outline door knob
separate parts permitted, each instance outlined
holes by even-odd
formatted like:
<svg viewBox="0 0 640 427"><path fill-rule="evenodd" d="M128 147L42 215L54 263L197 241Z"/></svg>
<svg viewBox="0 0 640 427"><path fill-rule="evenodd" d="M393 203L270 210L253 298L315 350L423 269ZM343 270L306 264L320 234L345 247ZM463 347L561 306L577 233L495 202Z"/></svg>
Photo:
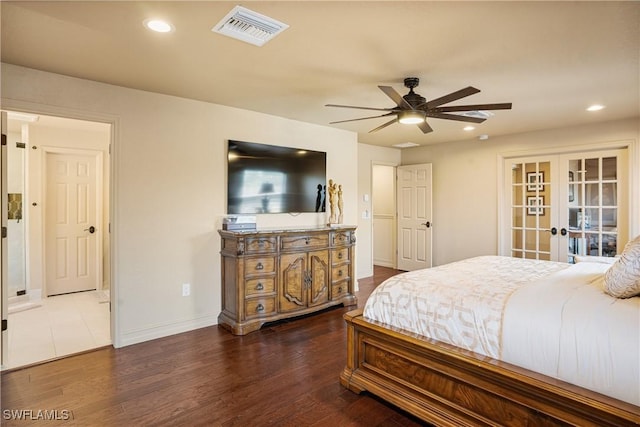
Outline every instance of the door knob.
<svg viewBox="0 0 640 427"><path fill-rule="evenodd" d="M420 224L426 227L429 228L431 227L431 222L427 221L426 223L422 223Z"/></svg>
<svg viewBox="0 0 640 427"><path fill-rule="evenodd" d="M96 229L95 228L94 226L90 226L89 228L85 229L84 230L84 231L88 231L92 234L94 233Z"/></svg>
<svg viewBox="0 0 640 427"><path fill-rule="evenodd" d="M554 227L552 229L551 227L551 231L550 229L552 235L556 235L557 233L557 229L558 228Z"/></svg>
<svg viewBox="0 0 640 427"><path fill-rule="evenodd" d="M560 234L563 236L567 235L567 231L566 228L562 228L560 231Z"/></svg>

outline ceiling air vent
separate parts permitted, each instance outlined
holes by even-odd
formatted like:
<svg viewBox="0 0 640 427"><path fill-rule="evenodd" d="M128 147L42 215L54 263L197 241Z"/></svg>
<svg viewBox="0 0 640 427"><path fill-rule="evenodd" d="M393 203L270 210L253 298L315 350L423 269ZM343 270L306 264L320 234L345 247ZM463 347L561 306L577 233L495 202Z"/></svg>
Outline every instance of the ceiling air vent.
<svg viewBox="0 0 640 427"><path fill-rule="evenodd" d="M237 6L217 24L212 29L213 32L219 33L257 46L261 46L281 32L287 29L288 25L240 6Z"/></svg>

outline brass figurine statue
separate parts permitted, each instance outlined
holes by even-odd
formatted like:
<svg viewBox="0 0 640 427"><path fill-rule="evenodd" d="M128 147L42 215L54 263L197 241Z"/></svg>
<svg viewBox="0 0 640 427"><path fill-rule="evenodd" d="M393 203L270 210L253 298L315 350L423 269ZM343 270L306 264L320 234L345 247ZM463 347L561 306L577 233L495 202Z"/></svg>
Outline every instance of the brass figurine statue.
<svg viewBox="0 0 640 427"><path fill-rule="evenodd" d="M339 211L338 218L338 223L341 224L343 223L343 198L342 185L338 185L337 196L338 194L338 213Z"/></svg>
<svg viewBox="0 0 640 427"><path fill-rule="evenodd" d="M336 209L336 205L337 199L336 201L337 184L330 178L329 183L327 190L329 194L330 215L329 220L329 224L334 224L337 222Z"/></svg>

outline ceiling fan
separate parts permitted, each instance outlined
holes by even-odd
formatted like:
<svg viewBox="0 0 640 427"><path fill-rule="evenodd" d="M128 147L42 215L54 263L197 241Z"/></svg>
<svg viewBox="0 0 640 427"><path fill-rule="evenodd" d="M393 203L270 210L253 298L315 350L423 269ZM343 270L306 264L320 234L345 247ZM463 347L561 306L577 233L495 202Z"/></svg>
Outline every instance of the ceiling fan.
<svg viewBox="0 0 640 427"><path fill-rule="evenodd" d="M397 106L392 108L377 108L330 104L326 104L327 107L351 108L387 112L381 115L331 122L330 124L349 122L389 116L397 116L391 120L373 129L369 133L375 132L397 122L405 124L416 124L425 134L434 131L426 121L426 117L476 123L482 123L487 117L479 117L477 111L511 109L513 104L509 103L479 104L471 105L442 106L443 105L474 94L480 92L480 90L470 86L435 99L429 101L412 90L419 85L419 78L415 77L404 78L404 85L409 89L409 93L402 96L390 86L378 86L385 94L395 102ZM458 114L449 114L453 112L475 112L477 113Z"/></svg>

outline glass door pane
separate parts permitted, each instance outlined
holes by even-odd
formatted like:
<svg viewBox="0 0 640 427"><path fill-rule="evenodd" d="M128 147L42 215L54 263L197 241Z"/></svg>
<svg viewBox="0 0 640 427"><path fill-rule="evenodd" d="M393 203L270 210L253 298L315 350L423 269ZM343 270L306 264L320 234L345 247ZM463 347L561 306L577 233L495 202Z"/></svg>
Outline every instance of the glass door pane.
<svg viewBox="0 0 640 427"><path fill-rule="evenodd" d="M520 258L550 260L552 255L551 224L552 213L551 208L552 189L551 182L551 163L547 161L516 162L511 163L512 178L511 183L511 256Z"/></svg>
<svg viewBox="0 0 640 427"><path fill-rule="evenodd" d="M618 218L619 208L618 204L620 191L619 163L618 156L608 156L588 155L582 158L573 157L568 162L569 169L568 176L568 262L575 263L575 255L612 257L617 254L619 233Z"/></svg>

